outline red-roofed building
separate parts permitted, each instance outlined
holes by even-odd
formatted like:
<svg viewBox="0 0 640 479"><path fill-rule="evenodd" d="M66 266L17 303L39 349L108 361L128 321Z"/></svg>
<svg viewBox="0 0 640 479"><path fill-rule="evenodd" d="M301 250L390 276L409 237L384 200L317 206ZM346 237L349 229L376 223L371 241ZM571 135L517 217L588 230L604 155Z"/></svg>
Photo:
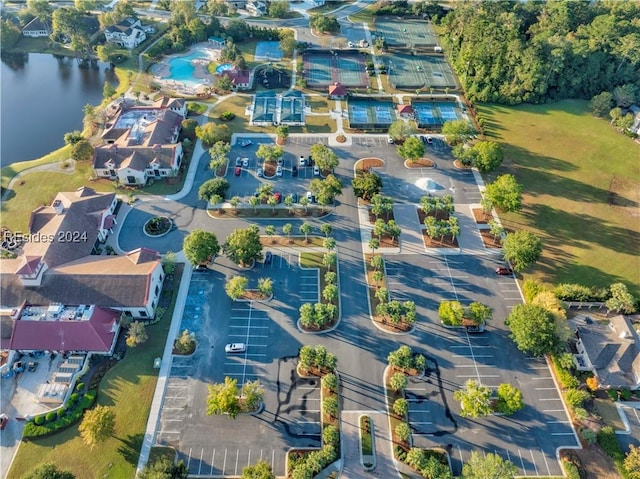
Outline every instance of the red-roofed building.
<svg viewBox="0 0 640 479"><path fill-rule="evenodd" d="M50 307L25 306L13 324L13 330L10 341L10 349L23 351L42 350L78 352L90 352L108 354L112 353L115 345L119 324L120 312L105 308L95 307L61 308L57 310Z"/></svg>
<svg viewBox="0 0 640 479"><path fill-rule="evenodd" d="M328 94L330 99L343 99L347 95L347 91L346 87L338 82L328 87Z"/></svg>
<svg viewBox="0 0 640 479"><path fill-rule="evenodd" d="M397 112L400 117L410 119L414 118L414 111L411 105L409 104L399 104L397 107Z"/></svg>
<svg viewBox="0 0 640 479"><path fill-rule="evenodd" d="M234 68L230 70L223 71L221 75L228 77L230 80L235 91L236 90L249 90L251 87L250 70L239 70Z"/></svg>

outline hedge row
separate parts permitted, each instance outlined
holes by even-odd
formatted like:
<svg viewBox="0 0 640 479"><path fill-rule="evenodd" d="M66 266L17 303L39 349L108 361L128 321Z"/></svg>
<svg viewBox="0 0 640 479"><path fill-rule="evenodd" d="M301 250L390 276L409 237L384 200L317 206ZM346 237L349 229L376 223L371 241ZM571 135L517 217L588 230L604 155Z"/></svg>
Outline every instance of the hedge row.
<svg viewBox="0 0 640 479"><path fill-rule="evenodd" d="M56 411L51 411L45 414L36 416L26 423L23 435L24 438L30 438L49 435L60 430L65 429L80 420L83 414L84 410L90 408L96 400L96 390L91 390L81 396L75 393L71 395L70 399L66 402L64 406Z"/></svg>

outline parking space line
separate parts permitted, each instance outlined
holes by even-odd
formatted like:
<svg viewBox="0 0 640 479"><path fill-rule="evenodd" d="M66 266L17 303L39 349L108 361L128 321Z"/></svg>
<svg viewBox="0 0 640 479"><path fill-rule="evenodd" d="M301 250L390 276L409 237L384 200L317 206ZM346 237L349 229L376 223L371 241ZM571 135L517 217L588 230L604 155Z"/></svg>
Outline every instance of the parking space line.
<svg viewBox="0 0 640 479"><path fill-rule="evenodd" d="M495 365L454 365L454 367L458 367L462 368L467 367L478 367L476 368L485 367L489 367L493 368L497 366Z"/></svg>
<svg viewBox="0 0 640 479"><path fill-rule="evenodd" d="M497 378L501 376L497 375L485 375L477 374L475 375L456 375L457 378Z"/></svg>
<svg viewBox="0 0 640 479"><path fill-rule="evenodd" d="M559 412L564 412L564 409L544 409L546 410L542 410L542 412L548 413Z"/></svg>
<svg viewBox="0 0 640 479"><path fill-rule="evenodd" d="M538 475L539 475L535 459L534 460L533 451L530 449L529 449L532 460L533 465L537 476Z"/></svg>
<svg viewBox="0 0 640 479"><path fill-rule="evenodd" d="M462 358L492 358L495 356L491 355L474 355L472 352L471 355L453 355L453 357Z"/></svg>
<svg viewBox="0 0 640 479"><path fill-rule="evenodd" d="M559 401L562 399L558 398L540 398L539 401Z"/></svg>
<svg viewBox="0 0 640 479"><path fill-rule="evenodd" d="M188 471L189 468L191 457L192 448L189 448L189 452L188 457L187 464L186 466Z"/></svg>
<svg viewBox="0 0 640 479"><path fill-rule="evenodd" d="M201 469L203 461L204 448L202 448L201 451L200 461L198 471L198 475L202 474L201 473Z"/></svg>
<svg viewBox="0 0 640 479"><path fill-rule="evenodd" d="M556 436L572 436L575 434L572 432L568 432L566 433L552 433L549 435Z"/></svg>
<svg viewBox="0 0 640 479"><path fill-rule="evenodd" d="M214 474L213 473L213 470L215 462L215 454L216 450L215 448L213 449L211 465L210 475Z"/></svg>
<svg viewBox="0 0 640 479"><path fill-rule="evenodd" d="M548 388L535 388L535 390L556 390L556 388L555 387L552 387Z"/></svg>
<svg viewBox="0 0 640 479"><path fill-rule="evenodd" d="M522 455L520 449L518 449L518 453L520 458L520 463L521 461L522 468L525 474L524 474L526 477L527 473L523 460Z"/></svg>
<svg viewBox="0 0 640 479"><path fill-rule="evenodd" d="M534 377L530 379L534 380L550 380L553 378L551 377Z"/></svg>
<svg viewBox="0 0 640 479"><path fill-rule="evenodd" d="M551 474L548 462L547 463L546 455L542 449L540 451L544 460L546 467L547 471L547 475L550 476L551 476Z"/></svg>
<svg viewBox="0 0 640 479"><path fill-rule="evenodd" d="M547 421L547 424L567 424L571 422L567 420L556 420L554 421Z"/></svg>

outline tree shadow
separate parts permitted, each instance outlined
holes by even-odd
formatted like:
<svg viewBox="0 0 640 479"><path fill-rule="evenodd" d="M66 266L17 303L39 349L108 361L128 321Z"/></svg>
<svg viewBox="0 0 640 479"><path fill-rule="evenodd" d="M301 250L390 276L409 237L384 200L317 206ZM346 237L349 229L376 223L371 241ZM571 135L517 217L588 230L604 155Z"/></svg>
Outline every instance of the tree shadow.
<svg viewBox="0 0 640 479"><path fill-rule="evenodd" d="M137 465L144 437L144 433L136 433L138 434L128 435L125 439L117 438L123 444L118 448L118 452L129 464Z"/></svg>

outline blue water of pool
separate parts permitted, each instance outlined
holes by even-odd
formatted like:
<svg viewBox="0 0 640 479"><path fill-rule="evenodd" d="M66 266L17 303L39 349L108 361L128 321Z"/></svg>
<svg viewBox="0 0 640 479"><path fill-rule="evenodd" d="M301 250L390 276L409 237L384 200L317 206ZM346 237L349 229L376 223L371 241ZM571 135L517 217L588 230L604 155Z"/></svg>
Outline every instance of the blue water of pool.
<svg viewBox="0 0 640 479"><path fill-rule="evenodd" d="M221 74L222 72L227 71L232 69L233 65L229 63L225 63L218 65L216 68L216 72L217 74Z"/></svg>
<svg viewBox="0 0 640 479"><path fill-rule="evenodd" d="M190 63L197 59L209 59L207 52L197 49L188 55L174 58L168 60L170 73L167 77L163 77L163 79L187 83L200 83L201 80L194 78L193 74L196 68Z"/></svg>

